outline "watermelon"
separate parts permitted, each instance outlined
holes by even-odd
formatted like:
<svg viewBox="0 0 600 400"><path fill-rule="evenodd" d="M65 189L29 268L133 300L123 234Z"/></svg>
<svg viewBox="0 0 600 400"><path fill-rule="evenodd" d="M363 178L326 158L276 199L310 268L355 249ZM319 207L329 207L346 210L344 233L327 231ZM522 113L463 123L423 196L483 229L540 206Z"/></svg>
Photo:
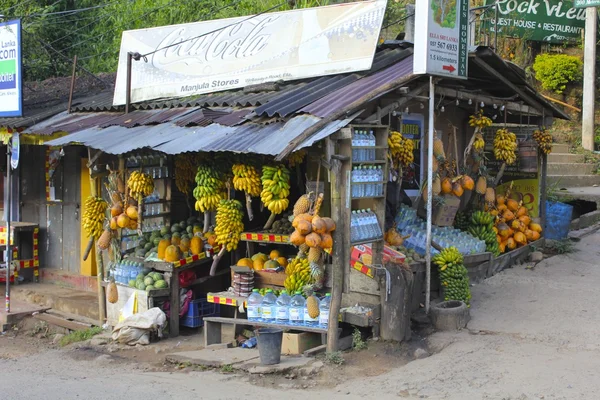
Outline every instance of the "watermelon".
<svg viewBox="0 0 600 400"><path fill-rule="evenodd" d="M152 249L153 247L153 243L149 242L145 244L144 249L144 250L148 251Z"/></svg>
<svg viewBox="0 0 600 400"><path fill-rule="evenodd" d="M169 240L173 237L172 236L171 234L165 234L164 236L163 234L163 239L165 239Z"/></svg>
<svg viewBox="0 0 600 400"><path fill-rule="evenodd" d="M153 241L154 246L158 246L158 245L160 242L161 238L154 238Z"/></svg>
<svg viewBox="0 0 600 400"><path fill-rule="evenodd" d="M147 285L152 285L154 284L154 280L150 273L149 275L144 278L144 284Z"/></svg>
<svg viewBox="0 0 600 400"><path fill-rule="evenodd" d="M143 281L137 281L136 286L137 289L141 290L145 290L146 288L146 286Z"/></svg>
<svg viewBox="0 0 600 400"><path fill-rule="evenodd" d="M141 239L138 244L138 247L142 248L146 246L145 245L147 244L147 241L144 239Z"/></svg>
<svg viewBox="0 0 600 400"><path fill-rule="evenodd" d="M172 233L179 232L181 231L181 226L177 224L173 224L175 225L172 225L171 230Z"/></svg>
<svg viewBox="0 0 600 400"><path fill-rule="evenodd" d="M129 284L128 282L129 287L135 288L137 284L137 281L135 280L129 280Z"/></svg>
<svg viewBox="0 0 600 400"><path fill-rule="evenodd" d="M168 287L167 283L166 281L161 279L155 282L154 287L158 289L163 289Z"/></svg>
<svg viewBox="0 0 600 400"><path fill-rule="evenodd" d="M187 227L186 232L189 234L193 234L193 225L192 227L191 225Z"/></svg>
<svg viewBox="0 0 600 400"><path fill-rule="evenodd" d="M164 279L162 275L161 274L157 272L152 272L150 276L152 277L155 282Z"/></svg>
<svg viewBox="0 0 600 400"><path fill-rule="evenodd" d="M155 289L156 288L152 285L147 285L145 289L148 292Z"/></svg>
<svg viewBox="0 0 600 400"><path fill-rule="evenodd" d="M169 233L170 231L168 226L163 226L160 230L159 235L162 236L163 236Z"/></svg>

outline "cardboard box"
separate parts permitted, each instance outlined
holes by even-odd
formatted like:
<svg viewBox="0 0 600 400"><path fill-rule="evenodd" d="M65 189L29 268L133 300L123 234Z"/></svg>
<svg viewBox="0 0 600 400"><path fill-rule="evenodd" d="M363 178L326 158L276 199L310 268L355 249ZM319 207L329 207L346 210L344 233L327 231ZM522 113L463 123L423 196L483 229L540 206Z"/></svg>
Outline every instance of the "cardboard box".
<svg viewBox="0 0 600 400"><path fill-rule="evenodd" d="M282 348L281 354L292 355L301 355L305 351L322 345L321 333L302 332L300 333L283 333Z"/></svg>
<svg viewBox="0 0 600 400"><path fill-rule="evenodd" d="M452 226L456 215L460 207L461 199L453 195L443 195L444 202L440 205L436 205L434 200L432 215L432 224L438 226ZM427 203L421 199L419 202L417 214L422 218L426 219L427 215L425 207Z"/></svg>
<svg viewBox="0 0 600 400"><path fill-rule="evenodd" d="M359 261L365 264L371 264L360 257L364 255L368 255L367 260L370 256L372 259L372 250L371 245L368 244L364 245L359 245L353 246L351 254L351 266L354 262ZM382 258L384 263L393 263L402 264L405 259L405 255L393 249L386 245L384 246L384 250Z"/></svg>

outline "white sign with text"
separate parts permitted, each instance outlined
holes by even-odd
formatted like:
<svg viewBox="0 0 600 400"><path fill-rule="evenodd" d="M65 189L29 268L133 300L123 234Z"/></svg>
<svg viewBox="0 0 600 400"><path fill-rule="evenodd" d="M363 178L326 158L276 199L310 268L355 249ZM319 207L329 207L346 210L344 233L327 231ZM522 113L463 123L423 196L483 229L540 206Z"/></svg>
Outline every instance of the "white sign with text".
<svg viewBox="0 0 600 400"><path fill-rule="evenodd" d="M113 105L124 105L126 98L127 68L127 52L136 52L147 56L138 61L133 61L131 79L131 102L137 102L161 98L180 97L228 90L267 82L296 80L312 77L366 70L371 68L386 8L386 0L373 0L356 3L351 3L227 19L161 27L123 32Z"/></svg>

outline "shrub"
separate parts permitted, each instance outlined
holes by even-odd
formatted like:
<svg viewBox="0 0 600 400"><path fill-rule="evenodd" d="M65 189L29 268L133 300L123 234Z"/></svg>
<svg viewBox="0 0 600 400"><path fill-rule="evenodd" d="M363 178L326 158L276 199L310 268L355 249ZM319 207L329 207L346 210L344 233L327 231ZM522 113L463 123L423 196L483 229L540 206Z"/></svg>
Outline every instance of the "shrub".
<svg viewBox="0 0 600 400"><path fill-rule="evenodd" d="M565 90L567 84L571 82L580 80L582 77L582 71L583 63L578 57L561 54L541 54L536 57L533 67L536 75L536 79L540 81L544 89L553 91L560 94Z"/></svg>

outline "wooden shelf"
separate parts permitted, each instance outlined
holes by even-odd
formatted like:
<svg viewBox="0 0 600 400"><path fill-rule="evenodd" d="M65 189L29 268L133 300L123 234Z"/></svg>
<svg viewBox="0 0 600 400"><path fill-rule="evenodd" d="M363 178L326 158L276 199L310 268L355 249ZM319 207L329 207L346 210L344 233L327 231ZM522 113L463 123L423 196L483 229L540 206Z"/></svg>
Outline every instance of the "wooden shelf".
<svg viewBox="0 0 600 400"><path fill-rule="evenodd" d="M353 146L350 148L355 149L388 149L388 147L386 144L385 146L381 145L375 146Z"/></svg>
<svg viewBox="0 0 600 400"><path fill-rule="evenodd" d="M358 165L369 164L378 164L383 165L387 164L387 161L383 160L376 160L372 161L352 161L352 164Z"/></svg>
<svg viewBox="0 0 600 400"><path fill-rule="evenodd" d="M375 199L381 199L386 197L382 195L383 196L371 196L355 197L351 197L352 200Z"/></svg>
<svg viewBox="0 0 600 400"><path fill-rule="evenodd" d="M380 238L369 239L360 241L352 242L349 244L352 246L360 245L365 244L369 244L383 241L383 237L378 237Z"/></svg>
<svg viewBox="0 0 600 400"><path fill-rule="evenodd" d="M144 220L154 218L158 218L170 215L172 213L168 212L164 212L162 213L161 213L153 215L142 215L142 217Z"/></svg>
<svg viewBox="0 0 600 400"><path fill-rule="evenodd" d="M352 187L353 186L356 186L370 184L385 184L388 182L384 181L376 181L374 182L351 182Z"/></svg>
<svg viewBox="0 0 600 400"><path fill-rule="evenodd" d="M261 327L270 327L277 328L285 330L293 330L309 332L320 333L327 333L327 328L324 328L316 326L292 325L288 324L272 323L268 323L256 321L252 321L245 319L236 318L216 317L205 317L204 320L205 322L225 324L244 325L254 326Z"/></svg>
<svg viewBox="0 0 600 400"><path fill-rule="evenodd" d="M143 205L163 204L170 203L170 200L161 200L157 201L147 202L143 201Z"/></svg>

